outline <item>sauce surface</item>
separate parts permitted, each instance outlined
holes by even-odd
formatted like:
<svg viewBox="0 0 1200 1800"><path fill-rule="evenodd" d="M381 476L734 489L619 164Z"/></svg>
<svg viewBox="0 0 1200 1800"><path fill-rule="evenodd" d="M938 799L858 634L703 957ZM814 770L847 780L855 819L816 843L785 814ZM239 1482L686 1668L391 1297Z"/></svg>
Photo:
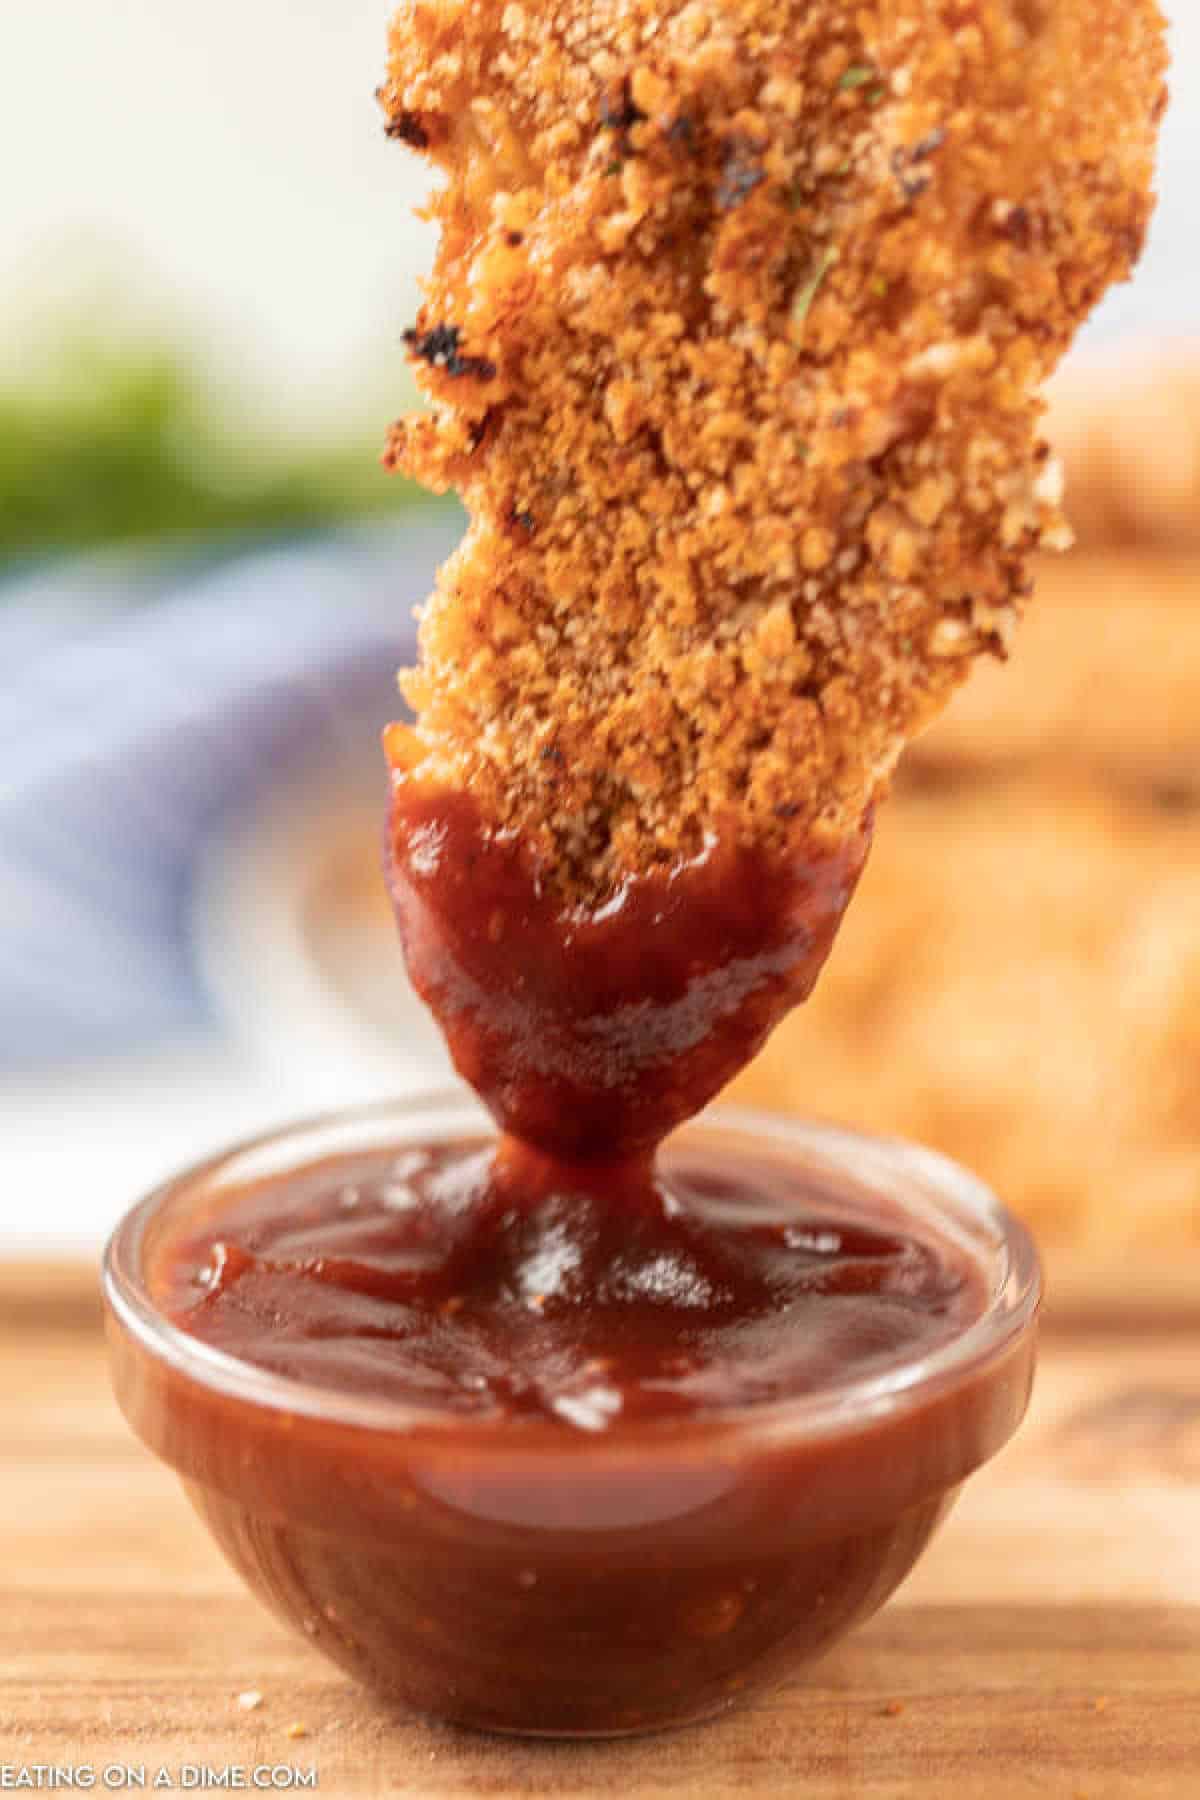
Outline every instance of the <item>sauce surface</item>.
<svg viewBox="0 0 1200 1800"><path fill-rule="evenodd" d="M158 1297L171 1317L196 1337L251 1364L340 1391L410 1402L465 1416L548 1417L584 1432L614 1431L628 1420L704 1413L822 1392L914 1360L959 1334L984 1309L984 1277L972 1258L949 1241L858 1192L800 1186L797 1171L777 1156L722 1161L686 1148L665 1153L655 1175L639 1162L597 1170L568 1166L504 1140L376 1151L338 1158L269 1179L230 1198L213 1218L171 1246L157 1276Z"/></svg>

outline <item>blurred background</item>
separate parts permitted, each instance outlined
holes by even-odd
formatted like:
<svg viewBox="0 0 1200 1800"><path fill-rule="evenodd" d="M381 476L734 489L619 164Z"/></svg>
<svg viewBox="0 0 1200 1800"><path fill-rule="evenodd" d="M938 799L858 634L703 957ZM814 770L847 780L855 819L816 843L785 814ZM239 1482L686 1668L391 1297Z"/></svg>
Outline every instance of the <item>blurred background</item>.
<svg viewBox="0 0 1200 1800"><path fill-rule="evenodd" d="M0 1139L9 1205L0 1216L0 1252L92 1250L139 1191L186 1159L305 1111L428 1084L446 1072L441 1046L405 987L377 868L383 789L378 731L395 709L393 670L411 651L413 609L460 529L460 514L382 476L376 458L388 423L411 399L401 345L431 241L412 211L427 183L419 163L383 137L371 90L384 61L385 0L117 1L9 0L0 138L0 747ZM1200 1244L1200 233L1200 8L1173 0L1174 104L1164 127L1160 213L1138 282L1108 300L1055 388L1054 434L1068 464L1080 548L1043 578L1014 666L986 671L910 759L841 948L814 1003L789 1023L741 1085L742 1097L918 1135L973 1163L1054 1242L1085 1247Z"/></svg>

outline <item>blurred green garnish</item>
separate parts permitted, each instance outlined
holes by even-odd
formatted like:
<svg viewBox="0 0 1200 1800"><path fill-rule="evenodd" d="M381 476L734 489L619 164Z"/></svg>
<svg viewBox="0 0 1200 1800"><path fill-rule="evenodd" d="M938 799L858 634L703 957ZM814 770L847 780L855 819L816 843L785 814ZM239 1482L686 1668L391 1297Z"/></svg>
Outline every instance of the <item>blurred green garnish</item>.
<svg viewBox="0 0 1200 1800"><path fill-rule="evenodd" d="M378 442L358 441L355 434L319 450L257 435L248 424L231 425L214 387L192 354L165 341L93 335L72 329L25 372L0 381L0 557L191 533L298 529L387 514L411 502L421 490L382 472Z"/></svg>

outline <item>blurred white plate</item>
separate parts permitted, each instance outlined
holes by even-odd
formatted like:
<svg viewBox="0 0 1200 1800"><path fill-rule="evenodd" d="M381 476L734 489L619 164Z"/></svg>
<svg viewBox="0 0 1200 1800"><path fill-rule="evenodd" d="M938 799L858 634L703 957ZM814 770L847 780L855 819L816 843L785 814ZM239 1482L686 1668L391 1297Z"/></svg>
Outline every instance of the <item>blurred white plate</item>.
<svg viewBox="0 0 1200 1800"><path fill-rule="evenodd" d="M382 876L385 791L381 757L372 771L351 762L276 797L268 814L254 817L211 857L197 892L196 943L201 968L235 1042L306 1110L364 1101L445 1081L450 1065L440 1034L408 982Z"/></svg>
<svg viewBox="0 0 1200 1800"><path fill-rule="evenodd" d="M85 562L49 569L6 593L0 630L10 680L0 699L5 778L0 790L0 1146L7 1204L0 1215L0 1252L46 1255L97 1249L121 1210L183 1163L308 1110L409 1090L445 1071L435 1037L404 986L398 945L385 939L386 910L353 981L347 972L358 953L349 923L338 972L316 970L306 933L325 874L330 829L361 833L365 868L380 837L385 790L378 732L397 706L392 671L412 654L411 610L458 531L451 514L379 530L270 546L210 564ZM373 1033L339 994L345 987L387 992L398 1010Z"/></svg>

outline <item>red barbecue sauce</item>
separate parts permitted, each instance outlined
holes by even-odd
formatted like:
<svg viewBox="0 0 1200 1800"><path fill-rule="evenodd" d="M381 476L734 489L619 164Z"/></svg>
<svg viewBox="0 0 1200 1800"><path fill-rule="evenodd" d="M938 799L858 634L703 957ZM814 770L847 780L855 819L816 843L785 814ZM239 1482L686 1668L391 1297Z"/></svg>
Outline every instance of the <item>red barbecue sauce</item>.
<svg viewBox="0 0 1200 1800"><path fill-rule="evenodd" d="M395 774L386 860L410 975L444 1030L457 1066L502 1127L498 1142L387 1149L324 1162L241 1190L159 1264L158 1290L168 1313L191 1333L242 1360L328 1388L406 1400L456 1414L551 1418L566 1431L609 1432L652 1416L700 1415L817 1392L922 1356L964 1329L986 1305L983 1276L964 1252L892 1209L800 1182L778 1155L728 1164L658 1147L671 1128L700 1109L752 1055L781 1015L810 993L867 856L870 824L835 853L770 861L755 851L718 844L679 867L630 879L592 911L568 905L539 880L516 840L487 830L466 795L441 793Z"/></svg>

